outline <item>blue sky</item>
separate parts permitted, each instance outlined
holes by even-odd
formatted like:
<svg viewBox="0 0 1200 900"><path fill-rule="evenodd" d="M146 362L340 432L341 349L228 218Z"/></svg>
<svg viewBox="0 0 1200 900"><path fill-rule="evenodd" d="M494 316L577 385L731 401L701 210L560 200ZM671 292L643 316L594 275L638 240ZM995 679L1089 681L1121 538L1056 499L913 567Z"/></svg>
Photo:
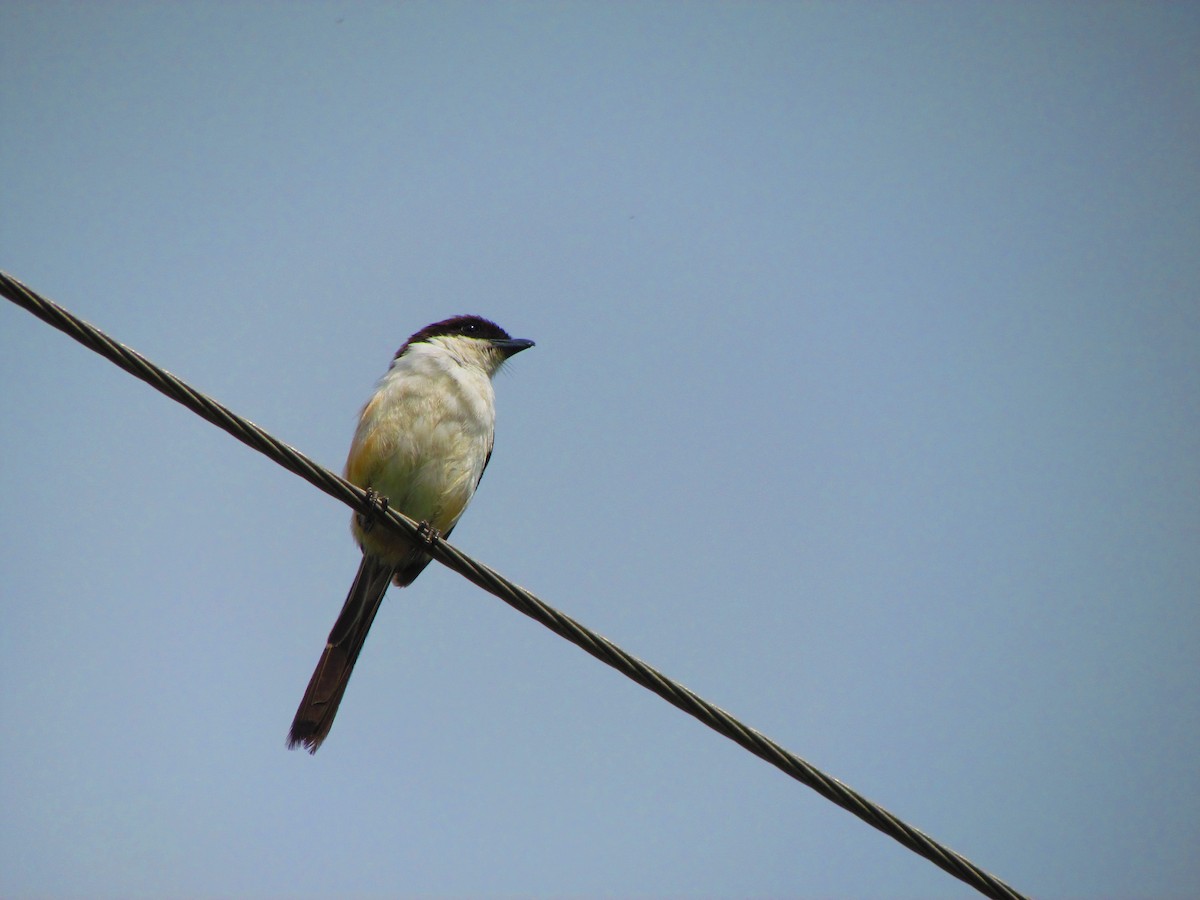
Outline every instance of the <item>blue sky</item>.
<svg viewBox="0 0 1200 900"><path fill-rule="evenodd" d="M327 465L340 470L358 409L407 335L450 313L477 312L538 343L499 376L496 455L455 543L1015 886L1038 897L1185 897L1200 879L1200 665L1200 11L1192 4L202 4L6 2L0 9L0 266ZM358 563L345 509L15 307L0 304L0 376L0 713L0 894L50 897L557 896L968 897L970 889L437 565L381 610L329 740L315 757L284 750L286 729Z"/></svg>

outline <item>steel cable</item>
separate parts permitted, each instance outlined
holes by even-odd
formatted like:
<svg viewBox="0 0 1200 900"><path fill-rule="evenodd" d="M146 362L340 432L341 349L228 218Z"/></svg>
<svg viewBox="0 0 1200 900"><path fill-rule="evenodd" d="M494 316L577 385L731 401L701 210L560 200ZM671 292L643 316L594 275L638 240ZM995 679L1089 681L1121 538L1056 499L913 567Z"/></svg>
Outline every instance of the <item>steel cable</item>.
<svg viewBox="0 0 1200 900"><path fill-rule="evenodd" d="M430 556L698 720L989 897L1016 900L1024 896L974 863L928 836L665 675L546 603L485 565L474 560L437 536L428 536L417 523L391 509L380 512L361 490L192 387L0 270L0 294L71 337L341 502L364 514L370 514L405 537L424 544Z"/></svg>

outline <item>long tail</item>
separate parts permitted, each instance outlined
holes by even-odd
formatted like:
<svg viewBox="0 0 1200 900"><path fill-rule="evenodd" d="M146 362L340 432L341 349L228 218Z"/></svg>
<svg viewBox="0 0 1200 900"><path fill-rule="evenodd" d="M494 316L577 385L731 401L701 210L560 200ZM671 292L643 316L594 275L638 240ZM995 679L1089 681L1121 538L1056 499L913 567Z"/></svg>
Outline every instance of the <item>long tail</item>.
<svg viewBox="0 0 1200 900"><path fill-rule="evenodd" d="M313 674L293 721L287 742L289 750L301 745L314 754L328 734L355 664L391 579L393 569L372 556L365 555L340 614L329 635L327 645Z"/></svg>

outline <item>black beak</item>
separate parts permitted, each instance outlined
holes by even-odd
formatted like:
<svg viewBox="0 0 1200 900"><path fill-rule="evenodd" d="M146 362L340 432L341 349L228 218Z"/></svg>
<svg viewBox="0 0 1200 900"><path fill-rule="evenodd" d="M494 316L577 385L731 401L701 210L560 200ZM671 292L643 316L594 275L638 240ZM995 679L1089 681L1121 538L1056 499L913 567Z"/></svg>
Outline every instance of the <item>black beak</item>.
<svg viewBox="0 0 1200 900"><path fill-rule="evenodd" d="M532 340L524 339L497 339L490 342L506 359L524 350L536 346Z"/></svg>

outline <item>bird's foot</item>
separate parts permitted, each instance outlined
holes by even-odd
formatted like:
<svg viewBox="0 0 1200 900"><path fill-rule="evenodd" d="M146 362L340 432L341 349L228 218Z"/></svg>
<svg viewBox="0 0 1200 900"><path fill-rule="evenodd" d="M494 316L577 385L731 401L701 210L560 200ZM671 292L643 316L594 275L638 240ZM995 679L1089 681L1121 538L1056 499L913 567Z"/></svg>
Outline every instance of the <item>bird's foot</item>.
<svg viewBox="0 0 1200 900"><path fill-rule="evenodd" d="M418 537L426 546L432 546L441 539L441 533L427 521L421 521L418 526Z"/></svg>
<svg viewBox="0 0 1200 900"><path fill-rule="evenodd" d="M378 517L386 513L388 506L388 498L378 493L372 488L368 488L366 492L365 509L357 514L357 522L364 533L372 531Z"/></svg>

